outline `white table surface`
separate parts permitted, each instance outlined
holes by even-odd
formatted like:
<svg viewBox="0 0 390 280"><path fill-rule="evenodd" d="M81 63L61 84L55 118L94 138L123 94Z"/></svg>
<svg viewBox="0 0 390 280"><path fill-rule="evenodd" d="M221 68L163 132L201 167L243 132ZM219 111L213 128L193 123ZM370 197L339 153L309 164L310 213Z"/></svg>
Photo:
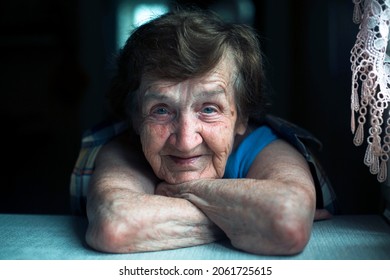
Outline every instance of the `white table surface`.
<svg viewBox="0 0 390 280"><path fill-rule="evenodd" d="M84 238L87 222L85 218L75 216L0 214L0 260L64 260L68 259L79 260L151 260L245 260L266 259L270 260L279 259L287 260L292 259L299 259L308 260L312 259L333 260L342 259L357 260L381 259L390 260L390 225L380 216L375 215L347 216L335 216L330 220L315 222L313 228L311 239L303 252L293 256L261 256L238 251L231 246L228 240L194 247L154 252L127 254L108 254L94 251L85 244Z"/></svg>

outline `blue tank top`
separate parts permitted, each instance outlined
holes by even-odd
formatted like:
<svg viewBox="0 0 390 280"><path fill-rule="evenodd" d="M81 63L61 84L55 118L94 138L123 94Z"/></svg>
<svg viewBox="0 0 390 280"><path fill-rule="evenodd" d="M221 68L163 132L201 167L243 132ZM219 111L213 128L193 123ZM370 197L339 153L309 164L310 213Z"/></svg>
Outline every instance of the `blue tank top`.
<svg viewBox="0 0 390 280"><path fill-rule="evenodd" d="M231 154L228 159L225 170L224 178L245 178L253 162L260 151L266 146L270 143L278 138L274 132L267 126L261 126L250 133Z"/></svg>

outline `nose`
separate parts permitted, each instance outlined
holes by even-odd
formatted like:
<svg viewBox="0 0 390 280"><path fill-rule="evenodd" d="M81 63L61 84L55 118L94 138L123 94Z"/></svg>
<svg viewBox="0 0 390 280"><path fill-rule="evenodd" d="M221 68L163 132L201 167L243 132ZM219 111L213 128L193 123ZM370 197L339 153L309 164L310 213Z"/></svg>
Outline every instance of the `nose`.
<svg viewBox="0 0 390 280"><path fill-rule="evenodd" d="M174 146L178 150L181 152L190 152L203 142L203 139L201 135L201 127L199 121L195 116L191 116L191 114L181 114L179 118L176 121L174 132L170 136L170 144Z"/></svg>

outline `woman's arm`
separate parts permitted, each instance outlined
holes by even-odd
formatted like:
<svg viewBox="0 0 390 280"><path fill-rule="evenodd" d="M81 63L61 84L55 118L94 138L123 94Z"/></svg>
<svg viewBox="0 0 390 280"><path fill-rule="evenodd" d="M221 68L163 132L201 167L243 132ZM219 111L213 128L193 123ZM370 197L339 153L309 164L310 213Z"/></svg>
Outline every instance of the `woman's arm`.
<svg viewBox="0 0 390 280"><path fill-rule="evenodd" d="M137 143L127 135L122 136L105 145L99 153L96 162L96 168L92 177L87 198L87 214L89 222L86 237L87 243L95 249L108 252L132 252L162 250L190 246L212 242L221 236L222 232L202 211L187 200L178 198L155 195L155 187L158 181L144 158L140 148L136 147Z"/></svg>
<svg viewBox="0 0 390 280"><path fill-rule="evenodd" d="M193 203L198 207L225 232L235 247L249 252L260 254L295 254L303 250L309 239L315 211L315 189L308 165L302 156L288 144L281 140L276 140L267 146L257 157L248 174L246 179L233 179L199 180L177 185L159 184L158 193L173 197L185 198Z"/></svg>

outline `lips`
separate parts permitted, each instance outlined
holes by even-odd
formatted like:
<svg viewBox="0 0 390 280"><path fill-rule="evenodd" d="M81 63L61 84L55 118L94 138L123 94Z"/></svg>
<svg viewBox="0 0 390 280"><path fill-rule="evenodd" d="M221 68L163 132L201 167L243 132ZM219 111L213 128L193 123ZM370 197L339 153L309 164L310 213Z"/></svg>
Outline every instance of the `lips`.
<svg viewBox="0 0 390 280"><path fill-rule="evenodd" d="M170 155L169 158L175 163L179 165L192 165L196 163L201 157L201 155L189 156L181 157L183 156L176 156Z"/></svg>

